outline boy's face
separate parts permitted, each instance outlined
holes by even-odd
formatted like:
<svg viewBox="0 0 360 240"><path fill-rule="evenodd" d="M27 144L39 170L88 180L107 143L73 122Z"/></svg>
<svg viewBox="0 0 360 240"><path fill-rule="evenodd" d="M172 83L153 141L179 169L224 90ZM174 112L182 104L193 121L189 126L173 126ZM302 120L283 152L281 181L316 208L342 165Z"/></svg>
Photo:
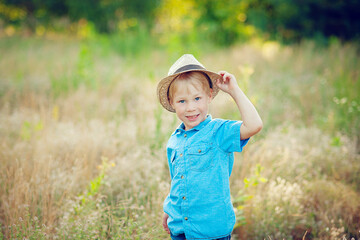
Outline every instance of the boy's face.
<svg viewBox="0 0 360 240"><path fill-rule="evenodd" d="M191 82L187 81L177 81L176 84L176 88L171 101L171 104L174 109L176 113L178 118L183 122L185 126L185 130L191 129L199 124L206 119L210 102L211 102L211 93L207 93L201 86L201 84L195 84Z"/></svg>

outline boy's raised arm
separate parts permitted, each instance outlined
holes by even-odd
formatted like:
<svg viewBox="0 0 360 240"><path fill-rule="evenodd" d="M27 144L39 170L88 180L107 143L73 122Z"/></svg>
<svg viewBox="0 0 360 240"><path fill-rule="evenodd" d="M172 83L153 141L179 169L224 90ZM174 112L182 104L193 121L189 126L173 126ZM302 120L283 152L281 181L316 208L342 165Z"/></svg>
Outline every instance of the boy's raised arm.
<svg viewBox="0 0 360 240"><path fill-rule="evenodd" d="M251 102L243 92L238 85L236 79L233 75L229 73L224 71L220 71L219 74L223 77L217 80L216 84L221 90L227 93L233 98L237 105L241 115L243 123L240 128L240 135L242 140L249 138L257 133L262 129L263 125L262 121L257 111L254 106Z"/></svg>

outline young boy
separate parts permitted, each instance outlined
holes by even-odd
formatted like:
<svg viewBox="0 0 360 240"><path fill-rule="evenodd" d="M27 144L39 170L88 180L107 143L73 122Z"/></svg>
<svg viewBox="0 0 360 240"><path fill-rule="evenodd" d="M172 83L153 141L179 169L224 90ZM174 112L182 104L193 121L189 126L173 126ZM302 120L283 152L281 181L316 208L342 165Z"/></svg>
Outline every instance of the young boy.
<svg viewBox="0 0 360 240"><path fill-rule="evenodd" d="M175 112L182 123L171 136L167 145L167 155L171 179L171 190L164 202L163 228L171 235L172 240L183 239L230 239L235 222L235 216L230 198L229 178L232 170L234 158L233 152L241 152L243 147L247 144L249 138L259 132L262 128L262 121L253 105L239 87L234 76L224 71L217 74L207 70L191 54L185 54L170 67L168 76L159 82L157 90L159 100L163 107L171 112ZM234 121L219 119L212 119L208 112L210 102L215 97L219 90L226 92L234 99L242 117L243 121Z"/></svg>

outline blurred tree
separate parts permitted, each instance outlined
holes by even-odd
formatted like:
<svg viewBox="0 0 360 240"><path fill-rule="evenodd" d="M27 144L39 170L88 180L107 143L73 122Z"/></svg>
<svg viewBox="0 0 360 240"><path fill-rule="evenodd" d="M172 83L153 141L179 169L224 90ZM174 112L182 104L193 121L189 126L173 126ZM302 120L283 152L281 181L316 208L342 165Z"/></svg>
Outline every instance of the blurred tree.
<svg viewBox="0 0 360 240"><path fill-rule="evenodd" d="M233 0L223 1L201 0L196 1L192 0L186 0L182 1L178 0L163 0L161 6L157 12L158 18L157 18L160 31L167 36L172 36L176 35L177 39L181 38L182 42L189 40L208 41L214 42L220 45L229 45L242 38L246 38L254 32L252 27L246 24L245 23L247 17L246 12L249 1ZM175 41L177 40L171 37L171 41Z"/></svg>
<svg viewBox="0 0 360 240"><path fill-rule="evenodd" d="M355 38L359 38L360 30L360 1L354 0L266 0L254 0L249 2L248 15L248 23L253 25L265 32L269 32L272 36L281 40L290 41L297 40L306 37L314 37L321 35L326 37L335 36L347 40Z"/></svg>
<svg viewBox="0 0 360 240"><path fill-rule="evenodd" d="M97 29L101 32L108 32L108 19L111 14L113 14L114 9L108 8L106 4L105 6L101 5L101 0L93 0L79 1L65 0L68 7L68 15L72 21L76 21L82 19L82 18L94 23Z"/></svg>
<svg viewBox="0 0 360 240"><path fill-rule="evenodd" d="M25 10L26 14L26 19L11 19L8 15L3 13L0 11L0 18L4 20L6 24L18 24L22 20L27 23L33 30L37 20L45 20L47 23L52 17L67 16L72 20L77 21L83 18L94 23L98 31L103 32L110 32L118 29L116 22L129 18L136 18L144 22L148 27L152 27L155 17L155 10L161 0L134 0L130 1L122 0L85 0L79 1L65 0L67 1L59 0L0 0L0 5L3 1L4 6L10 6Z"/></svg>
<svg viewBox="0 0 360 240"><path fill-rule="evenodd" d="M246 19L246 13L248 6L248 1L233 0L225 1L199 0L197 2L198 6L202 13L200 19L199 17L198 25L203 28L208 30L207 34L217 43L223 45L227 45L231 44L246 34L245 24L244 23Z"/></svg>
<svg viewBox="0 0 360 240"><path fill-rule="evenodd" d="M327 0L313 1L307 0L309 7L307 16L312 24L312 30L313 29L322 33L326 36L330 36L334 35L344 39L350 39L354 37L359 37L360 31L360 1L356 0L331 0L333 1ZM309 33L311 29L306 29Z"/></svg>
<svg viewBox="0 0 360 240"><path fill-rule="evenodd" d="M23 22L31 29L34 30L38 21L48 22L51 17L56 16L62 16L67 14L68 10L67 6L65 5L64 1L58 0L1 0L7 6L11 6L16 7L25 11L26 13L24 18L16 19L10 18L6 15L0 13L0 17L7 23L14 24L19 24Z"/></svg>
<svg viewBox="0 0 360 240"><path fill-rule="evenodd" d="M134 0L130 1L122 0L94 0L78 1L66 0L67 4L69 8L69 15L72 20L77 20L84 18L94 23L97 29L101 32L111 32L117 30L117 21L123 21L130 18L135 18L140 20L145 23L146 27L151 27L154 21L155 17L154 13L157 6L158 6L159 0Z"/></svg>
<svg viewBox="0 0 360 240"><path fill-rule="evenodd" d="M45 25L50 22L52 18L63 16L68 17L73 21L84 19L91 21L99 32L116 32L129 22L145 25L147 29L157 28L165 31L170 30L169 26L176 21L182 25L181 30L174 35L183 36L192 36L188 39L200 39L193 36L202 36L219 44L228 45L240 39L245 39L254 34L255 28L265 33L264 36L286 41L295 41L306 37L313 38L319 36L329 37L335 36L345 40L360 38L360 0L354 0L220 0L216 1L210 0L134 0L130 1L122 0L84 0L80 1L66 0L0 0L0 20L6 24L18 24L25 23L33 29L39 21ZM184 14L183 9L188 9ZM173 28L170 33L175 33Z"/></svg>

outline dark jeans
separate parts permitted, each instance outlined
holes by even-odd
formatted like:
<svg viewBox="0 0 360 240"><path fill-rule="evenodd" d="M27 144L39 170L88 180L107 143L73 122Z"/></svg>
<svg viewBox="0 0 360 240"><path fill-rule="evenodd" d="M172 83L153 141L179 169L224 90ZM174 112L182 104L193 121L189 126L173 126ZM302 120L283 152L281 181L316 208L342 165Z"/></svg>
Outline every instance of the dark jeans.
<svg viewBox="0 0 360 240"><path fill-rule="evenodd" d="M175 236L171 234L171 239L174 240L185 240L186 238L185 239L185 234L182 234ZM230 240L231 238L231 233L230 235L222 238L214 239L215 240Z"/></svg>

